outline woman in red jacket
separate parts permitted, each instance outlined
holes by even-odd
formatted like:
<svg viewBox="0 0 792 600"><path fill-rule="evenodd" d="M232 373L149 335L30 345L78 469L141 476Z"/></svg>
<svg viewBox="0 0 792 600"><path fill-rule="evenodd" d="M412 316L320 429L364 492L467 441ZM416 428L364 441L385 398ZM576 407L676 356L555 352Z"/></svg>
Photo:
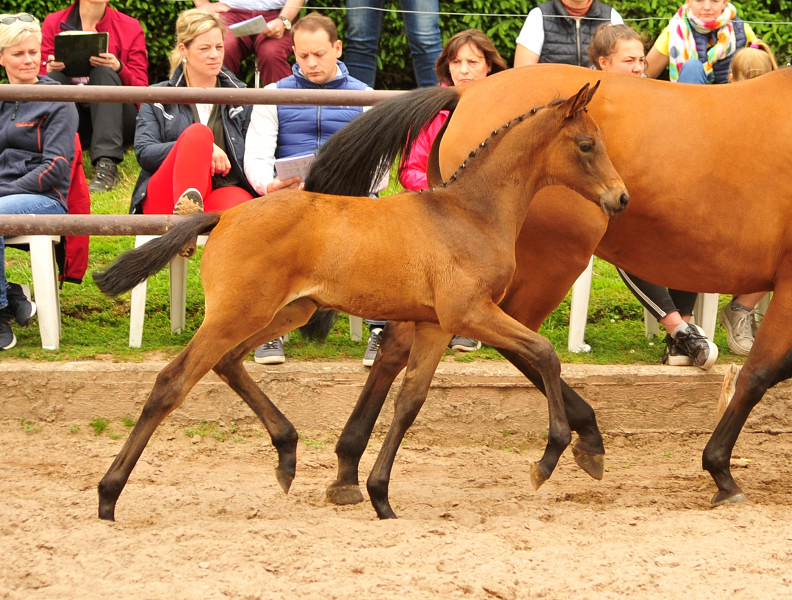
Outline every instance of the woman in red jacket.
<svg viewBox="0 0 792 600"><path fill-rule="evenodd" d="M109 0L77 0L72 6L47 16L42 27L42 63L40 73L66 85L84 83L91 85L132 86L148 86L148 64L144 33L139 21L108 6ZM116 165L123 160L124 147L133 143L138 108L135 104L92 103L77 105L80 116L80 133L83 145L90 148L91 161L96 167L95 175L89 186L91 192L109 191L118 183L119 177ZM65 62L55 60L54 43L55 35L69 31L105 32L109 34L108 51L90 59L93 70L87 78L72 78L64 75Z"/></svg>
<svg viewBox="0 0 792 600"><path fill-rule="evenodd" d="M449 86L463 85L469 82L481 79L507 69L506 65L489 37L478 29L470 29L456 34L447 42L436 64L436 71L442 85ZM448 117L449 111L441 111L433 121L422 131L409 155L403 162L399 177L401 183L408 190L419 190L428 188L426 170L429 152L436 136ZM460 336L454 336L449 345L450 349L470 352L480 348L480 342Z"/></svg>

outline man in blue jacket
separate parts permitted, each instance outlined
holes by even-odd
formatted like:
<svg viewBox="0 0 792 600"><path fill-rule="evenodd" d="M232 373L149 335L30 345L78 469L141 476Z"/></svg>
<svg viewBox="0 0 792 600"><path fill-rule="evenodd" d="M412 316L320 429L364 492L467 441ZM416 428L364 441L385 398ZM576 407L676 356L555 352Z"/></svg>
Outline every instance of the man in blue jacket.
<svg viewBox="0 0 792 600"><path fill-rule="evenodd" d="M331 136L363 111L363 107L284 105L258 105L254 107L245 143L245 175L252 186L261 196L283 189L301 187L301 177L297 176L282 181L276 176L274 167L276 159L313 154ZM311 13L295 23L292 29L293 48L297 63L292 67L293 75L269 85L264 89L322 89L365 90L371 88L349 75L346 66L338 60L343 52L335 25L331 19L318 13ZM264 364L279 364L285 362L282 342L280 338L256 348L255 361Z"/></svg>

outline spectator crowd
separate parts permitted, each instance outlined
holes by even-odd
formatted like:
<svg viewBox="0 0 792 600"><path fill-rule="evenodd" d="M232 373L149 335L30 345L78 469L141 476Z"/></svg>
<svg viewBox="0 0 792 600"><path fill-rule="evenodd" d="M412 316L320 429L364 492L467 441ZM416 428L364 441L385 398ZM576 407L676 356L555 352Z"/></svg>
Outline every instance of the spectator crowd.
<svg viewBox="0 0 792 600"><path fill-rule="evenodd" d="M225 210L256 197L302 186L302 176L278 177L276 166L281 161L313 155L328 138L364 110L358 107L247 105L22 102L0 101L0 214L66 214L70 209L74 176L81 145L87 150L95 172L87 188L92 193L110 191L119 183L118 165L131 145L141 169L132 197L130 212L146 214L187 214ZM332 19L315 12L300 17L304 0L194 0L194 6L178 15L170 78L155 87L241 88L240 67L246 56L254 54L257 74L266 89L370 90L375 85L384 0L347 0L345 48ZM749 79L778 68L772 53L727 0L686 0L646 54L645 41L612 7L597 0L546 0L530 11L516 40L515 67L544 63L562 63L653 79L667 73L671 82L709 85ZM137 20L110 6L109 0L76 0L71 6L46 16L40 26L38 16L25 13L0 15L0 63L10 84L148 86L148 58L143 27ZM401 0L405 29L419 87L464 85L504 71L508 67L487 35L476 29L459 32L442 45L438 0ZM630 290L667 330L665 364L711 368L717 358L717 347L690 320L697 294L663 288L618 270ZM0 351L17 344L11 324L27 325L37 312L26 286L6 282L3 240L0 235ZM763 294L737 295L719 314L732 350L741 355L749 352L757 329L754 310ZM80 33L107 33L107 50L91 56L89 72L78 77L69 74L68 58L56 54L56 36ZM421 134L410 155L404 157L399 181L407 191L427 188L426 166L430 148L449 114L443 110ZM255 349L255 361L269 365L285 362L282 338ZM364 364L370 366L376 358L384 321L368 320L370 331ZM481 343L455 335L449 346L457 351L476 351Z"/></svg>

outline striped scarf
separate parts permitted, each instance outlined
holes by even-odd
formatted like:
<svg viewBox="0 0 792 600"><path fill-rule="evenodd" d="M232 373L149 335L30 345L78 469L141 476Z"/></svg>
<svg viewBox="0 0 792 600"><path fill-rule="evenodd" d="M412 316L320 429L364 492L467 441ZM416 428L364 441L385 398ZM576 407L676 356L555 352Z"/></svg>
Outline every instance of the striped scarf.
<svg viewBox="0 0 792 600"><path fill-rule="evenodd" d="M584 7L579 8L571 6L563 0L561 0L564 7L571 17L580 18L586 15L593 1L594 0L589 0Z"/></svg>
<svg viewBox="0 0 792 600"><path fill-rule="evenodd" d="M705 22L693 16L687 4L683 5L669 23L669 72L671 81L678 81L679 71L686 61L699 58L695 40L693 36L693 29L700 33L707 35L717 30L717 41L707 52L706 60L703 64L705 73L710 84L714 81L713 69L715 62L734 54L736 50L736 40L732 21L737 13L736 8L729 2L723 12L716 20Z"/></svg>

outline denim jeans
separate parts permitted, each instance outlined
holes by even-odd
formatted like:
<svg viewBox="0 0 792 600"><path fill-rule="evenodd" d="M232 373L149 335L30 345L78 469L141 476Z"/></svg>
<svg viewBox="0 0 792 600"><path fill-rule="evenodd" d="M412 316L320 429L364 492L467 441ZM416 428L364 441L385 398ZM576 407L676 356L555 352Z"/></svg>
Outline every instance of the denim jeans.
<svg viewBox="0 0 792 600"><path fill-rule="evenodd" d="M678 81L679 83L702 84L706 84L708 83L703 64L696 57L685 62L679 72Z"/></svg>
<svg viewBox="0 0 792 600"><path fill-rule="evenodd" d="M351 75L369 86L374 87L377 68L379 42L382 31L383 11L370 9L384 7L384 0L346 0L347 13L346 17L347 29L345 44L344 61ZM431 87L439 84L435 71L435 64L442 50L438 13L439 9L439 0L400 0L401 10L417 12L404 12L403 17L417 83L419 87Z"/></svg>
<svg viewBox="0 0 792 600"><path fill-rule="evenodd" d="M60 202L47 196L30 194L17 194L0 197L0 214L66 214L66 210ZM5 244L4 237L0 235L0 309L5 308L8 303L6 294L5 259Z"/></svg>

